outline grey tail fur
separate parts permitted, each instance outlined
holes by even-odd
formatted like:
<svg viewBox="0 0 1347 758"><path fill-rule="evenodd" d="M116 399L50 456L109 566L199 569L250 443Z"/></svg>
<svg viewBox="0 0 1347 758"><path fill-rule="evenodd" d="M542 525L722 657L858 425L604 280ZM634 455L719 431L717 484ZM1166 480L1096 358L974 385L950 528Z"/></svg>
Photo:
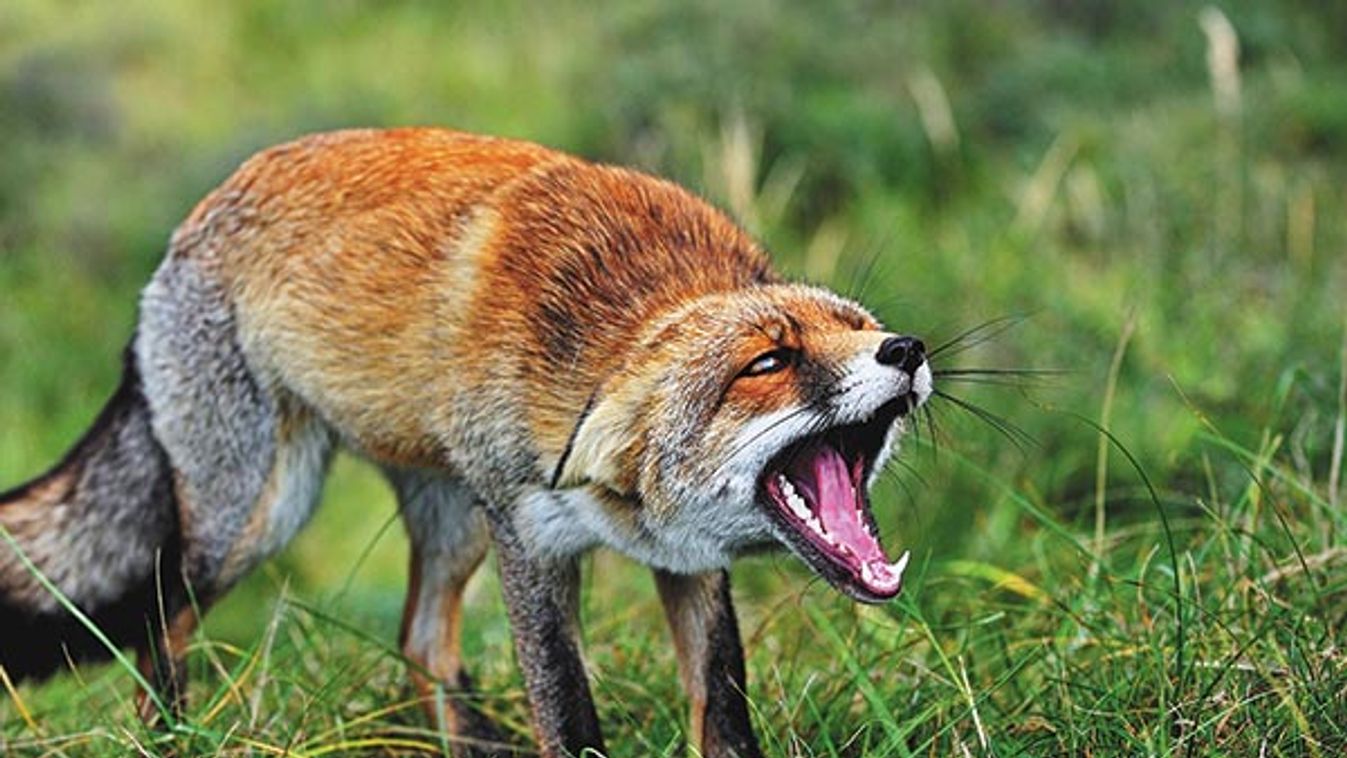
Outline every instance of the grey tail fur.
<svg viewBox="0 0 1347 758"><path fill-rule="evenodd" d="M180 569L180 533L170 463L154 435L132 349L127 348L122 382L88 431L56 466L40 477L0 495L0 523L31 562L118 647L145 649L162 622L161 611L170 617L187 602ZM14 681L46 678L68 663L111 658L109 648L42 586L8 541L0 541L0 664Z"/></svg>

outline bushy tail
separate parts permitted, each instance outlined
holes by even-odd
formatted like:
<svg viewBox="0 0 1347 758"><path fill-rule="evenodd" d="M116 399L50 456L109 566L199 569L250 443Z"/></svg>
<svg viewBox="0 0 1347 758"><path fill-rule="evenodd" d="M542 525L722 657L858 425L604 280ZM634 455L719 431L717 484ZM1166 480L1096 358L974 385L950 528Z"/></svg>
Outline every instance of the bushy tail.
<svg viewBox="0 0 1347 758"><path fill-rule="evenodd" d="M0 536L0 662L12 680L47 677L67 663L108 658L111 652L36 574L35 570L81 611L118 647L144 647L152 629L159 628L161 607L170 614L182 606L179 531L170 465L150 426L150 415L132 353L128 348L122 382L89 431L57 465L41 477L0 495L0 523L9 537Z"/></svg>

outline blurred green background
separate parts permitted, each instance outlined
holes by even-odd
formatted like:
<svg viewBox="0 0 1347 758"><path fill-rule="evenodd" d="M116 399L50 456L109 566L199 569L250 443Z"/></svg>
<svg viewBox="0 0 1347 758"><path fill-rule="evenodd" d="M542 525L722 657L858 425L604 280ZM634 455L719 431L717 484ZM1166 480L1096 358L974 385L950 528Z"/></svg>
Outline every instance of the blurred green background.
<svg viewBox="0 0 1347 758"><path fill-rule="evenodd" d="M1275 438L1276 455L1336 504L1333 433L1340 424L1347 258L1347 3L1297 2L857 2L405 3L8 0L0 6L0 489L40 473L80 435L115 385L120 352L134 325L137 292L158 262L170 231L198 199L253 151L307 132L350 126L433 124L534 140L594 159L639 167L685 184L728 210L764 240L785 272L856 294L892 326L936 341L1000 316L1021 321L947 365L1063 369L1063 375L1010 387L948 387L1020 426L1034 441L1021 448L949 405L938 409L938 450L916 446L875 497L890 544L907 544L935 576L956 560L1035 572L1052 550L1035 509L1074 533L1092 533L1097 497L1107 502L1109 530L1153 523L1155 511L1126 467L1099 482L1098 433L1076 416L1107 424L1143 467L1176 517L1195 518L1222 487L1243 488L1246 467L1212 460L1210 429L1251 450ZM405 545L386 487L363 462L340 459L312 528L211 616L211 634L243 642L261 633L280 584L299 597L326 598L371 632L391 641L400 609ZM809 587L806 573L786 558L755 559L737 569L749 628L779 594ZM591 583L590 615L615 623L605 605L632 592L649 603L649 581L621 559L598 557L615 568ZM503 649L506 631L492 592L478 590L469 646ZM1069 556L1051 592L1069 593L1083 582L1089 562ZM1109 416L1104 415L1112 356L1123 344Z"/></svg>

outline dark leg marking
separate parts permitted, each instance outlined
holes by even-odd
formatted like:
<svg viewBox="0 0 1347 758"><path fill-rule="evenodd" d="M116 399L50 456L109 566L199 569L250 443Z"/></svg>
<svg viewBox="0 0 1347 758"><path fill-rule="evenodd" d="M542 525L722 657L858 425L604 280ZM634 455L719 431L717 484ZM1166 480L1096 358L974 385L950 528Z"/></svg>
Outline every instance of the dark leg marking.
<svg viewBox="0 0 1347 758"><path fill-rule="evenodd" d="M655 578L671 629L678 654L680 677L691 700L690 731L702 755L708 758L756 758L762 755L751 725L746 696L746 675L738 628L731 597L728 574L724 571L693 575L680 575L655 570Z"/></svg>
<svg viewBox="0 0 1347 758"><path fill-rule="evenodd" d="M579 572L576 560L545 564L528 555L508 522L498 516L490 523L498 555L500 576L513 632L517 656L527 686L535 735L544 758L581 755L587 747L605 753L601 732L580 651L578 614Z"/></svg>

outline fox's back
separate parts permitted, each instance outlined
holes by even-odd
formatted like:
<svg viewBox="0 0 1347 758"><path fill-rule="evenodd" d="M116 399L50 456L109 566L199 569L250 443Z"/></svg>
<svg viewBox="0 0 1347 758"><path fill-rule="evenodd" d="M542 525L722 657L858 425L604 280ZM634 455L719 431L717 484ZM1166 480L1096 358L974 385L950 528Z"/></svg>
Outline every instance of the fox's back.
<svg viewBox="0 0 1347 758"><path fill-rule="evenodd" d="M655 313L710 291L735 289L770 277L764 255L727 218L677 186L634 172L589 163L533 144L435 129L354 130L314 136L259 153L202 202L176 232L169 259L209 268L226 289L237 323L238 339L253 371L304 401L364 451L390 463L411 466L443 465L446 448L519 428L546 450L510 451L510 457L559 451L594 385L610 372Z"/></svg>

